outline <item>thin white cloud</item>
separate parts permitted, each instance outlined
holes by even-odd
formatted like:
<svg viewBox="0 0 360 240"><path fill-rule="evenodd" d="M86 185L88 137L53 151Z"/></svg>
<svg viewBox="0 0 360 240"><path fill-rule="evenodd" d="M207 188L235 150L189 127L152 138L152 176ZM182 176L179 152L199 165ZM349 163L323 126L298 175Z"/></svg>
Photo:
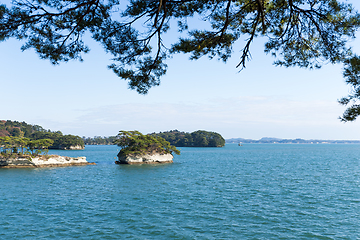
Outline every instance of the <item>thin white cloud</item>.
<svg viewBox="0 0 360 240"><path fill-rule="evenodd" d="M63 124L63 128L81 135L91 136L96 135L108 136L117 134L118 130L132 130L136 129L145 133L163 131L174 129L189 131L200 129L220 132L225 138L236 137L250 137L254 138L266 136L289 138L303 137L308 138L326 138L330 139L343 138L353 139L360 135L358 130L349 128L354 128L354 124L343 125L337 118L344 109L335 102L317 101L302 102L285 99L259 96L260 97L247 97L212 99L205 103L200 104L186 103L131 103L103 106L85 110L81 115ZM328 130L333 129L333 136Z"/></svg>

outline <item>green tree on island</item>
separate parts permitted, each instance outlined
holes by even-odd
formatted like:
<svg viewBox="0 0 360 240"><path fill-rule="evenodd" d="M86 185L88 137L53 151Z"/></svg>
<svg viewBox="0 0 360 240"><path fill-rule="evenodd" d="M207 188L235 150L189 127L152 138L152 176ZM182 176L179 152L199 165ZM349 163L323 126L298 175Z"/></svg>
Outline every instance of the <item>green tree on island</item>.
<svg viewBox="0 0 360 240"><path fill-rule="evenodd" d="M117 137L117 139L113 142L122 148L119 153L119 154L136 156L148 154L170 154L174 153L178 155L181 153L175 146L170 145L170 143L161 137L149 135L144 135L138 131L120 131Z"/></svg>
<svg viewBox="0 0 360 240"><path fill-rule="evenodd" d="M134 0L127 2L127 6L123 6L119 0L72 0L51 0L45 1L29 0L27 1L13 1L11 6L0 5L0 41L13 38L25 41L22 50L33 48L43 59L49 59L53 64L74 59L82 59L81 54L90 51L83 40L84 35L88 33L104 47L105 51L113 55L113 63L109 66L119 77L128 81L130 88L144 94L152 87L160 84L160 79L167 71L166 59L177 53L187 53L191 55L190 59L197 59L203 56L219 59L226 62L233 52L232 46L239 41L246 40L240 53L237 67L244 68L250 56L251 45L257 37L266 39L264 51L274 57L276 65L288 67L293 66L304 68L320 68L324 63L343 64L345 81L351 86L350 94L338 102L350 106L341 118L344 121L353 121L360 113L360 105L356 102L360 101L360 57L346 44L353 39L360 25L360 15L350 4L339 0L219 0L215 1L195 0ZM179 38L166 47L164 40L169 36L173 40L173 34L166 34L176 22ZM200 28L190 25L192 18L199 18L203 23L197 24Z"/></svg>

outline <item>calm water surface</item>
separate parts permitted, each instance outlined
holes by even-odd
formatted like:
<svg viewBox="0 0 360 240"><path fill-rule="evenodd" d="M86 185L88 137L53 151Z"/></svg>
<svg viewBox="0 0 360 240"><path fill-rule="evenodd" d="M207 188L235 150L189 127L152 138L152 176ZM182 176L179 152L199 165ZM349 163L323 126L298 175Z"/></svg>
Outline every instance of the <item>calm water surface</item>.
<svg viewBox="0 0 360 240"><path fill-rule="evenodd" d="M174 163L161 165L115 165L114 161L118 150L118 146L86 146L86 150L78 151L50 151L54 154L70 156L86 156L88 161L98 163L94 166L32 169L0 169L0 239L180 239L360 239L360 145L318 145L250 144L239 147L235 144L229 144L222 148L181 148L182 155L174 157Z"/></svg>

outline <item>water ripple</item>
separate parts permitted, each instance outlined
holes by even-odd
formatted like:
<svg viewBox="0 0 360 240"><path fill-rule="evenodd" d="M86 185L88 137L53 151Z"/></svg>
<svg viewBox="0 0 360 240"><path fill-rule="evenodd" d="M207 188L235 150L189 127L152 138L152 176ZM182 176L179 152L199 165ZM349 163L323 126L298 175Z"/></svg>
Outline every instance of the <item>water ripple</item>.
<svg viewBox="0 0 360 240"><path fill-rule="evenodd" d="M358 145L246 145L240 148L235 145L228 145L223 148L183 148L181 156L176 156L174 164L130 166L121 166L113 164L113 159L117 152L117 146L88 146L85 151L73 151L69 152L53 151L57 154L85 155L89 161L98 162L96 166L38 169L0 169L0 215L0 239L51 239L56 238L74 239L253 239L360 239L358 228L360 224L360 149Z"/></svg>

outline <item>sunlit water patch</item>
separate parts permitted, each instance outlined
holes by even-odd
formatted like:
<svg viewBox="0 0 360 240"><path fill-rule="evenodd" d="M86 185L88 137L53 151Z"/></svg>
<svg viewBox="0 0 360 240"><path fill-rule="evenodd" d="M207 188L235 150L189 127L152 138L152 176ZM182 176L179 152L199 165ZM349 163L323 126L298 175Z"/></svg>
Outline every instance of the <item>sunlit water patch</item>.
<svg viewBox="0 0 360 240"><path fill-rule="evenodd" d="M115 165L114 161L118 150L118 146L86 146L86 150L72 151L49 151L54 154L70 156L86 156L88 161L98 163L94 166L28 169L0 169L0 239L74 239L225 239L360 239L360 145L314 145L250 144L240 147L235 144L230 144L222 148L181 148L182 154L174 157L174 163L159 165Z"/></svg>

